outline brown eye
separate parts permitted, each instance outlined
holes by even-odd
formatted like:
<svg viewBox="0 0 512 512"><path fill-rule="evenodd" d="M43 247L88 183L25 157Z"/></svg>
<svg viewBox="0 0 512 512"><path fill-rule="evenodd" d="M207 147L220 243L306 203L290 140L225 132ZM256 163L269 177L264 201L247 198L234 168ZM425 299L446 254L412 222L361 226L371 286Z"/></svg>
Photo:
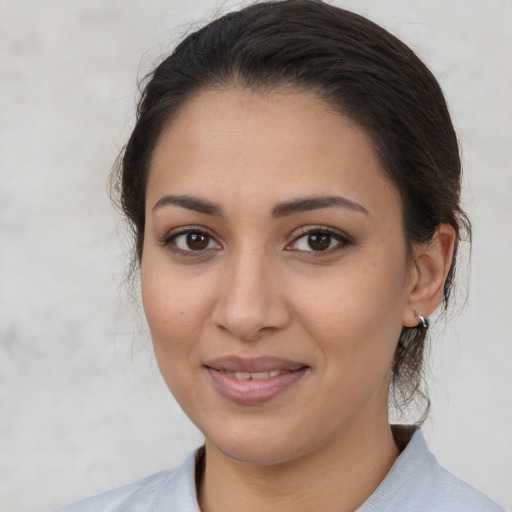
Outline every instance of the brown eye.
<svg viewBox="0 0 512 512"><path fill-rule="evenodd" d="M308 236L308 240L307 240L309 247L315 251L323 251L327 249L331 246L331 235L324 233L313 233Z"/></svg>
<svg viewBox="0 0 512 512"><path fill-rule="evenodd" d="M188 233L186 237L186 243L189 249L194 250L200 250L204 249L208 246L210 238L209 236L203 233L199 233Z"/></svg>
<svg viewBox="0 0 512 512"><path fill-rule="evenodd" d="M206 232L194 230L187 230L171 236L166 243L166 245L173 246L182 253L190 253L213 249L221 249L220 245L215 240L215 239Z"/></svg>
<svg viewBox="0 0 512 512"><path fill-rule="evenodd" d="M288 249L306 253L331 253L335 251L340 250L352 244L349 239L341 233L335 232L326 228L327 229L313 229L296 238L293 243L288 246Z"/></svg>

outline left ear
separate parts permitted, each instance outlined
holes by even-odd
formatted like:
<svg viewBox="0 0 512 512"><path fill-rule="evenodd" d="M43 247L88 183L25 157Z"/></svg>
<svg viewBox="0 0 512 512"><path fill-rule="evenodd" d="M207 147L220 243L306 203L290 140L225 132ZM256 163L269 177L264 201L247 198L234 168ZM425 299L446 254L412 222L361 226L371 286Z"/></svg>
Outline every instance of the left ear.
<svg viewBox="0 0 512 512"><path fill-rule="evenodd" d="M419 322L418 314L424 317L430 316L442 301L444 289L444 284L452 263L453 254L456 237L455 229L450 224L439 224L431 240L424 244L418 244L413 248L414 258L410 274L408 302L402 318L402 324L407 327L415 327Z"/></svg>

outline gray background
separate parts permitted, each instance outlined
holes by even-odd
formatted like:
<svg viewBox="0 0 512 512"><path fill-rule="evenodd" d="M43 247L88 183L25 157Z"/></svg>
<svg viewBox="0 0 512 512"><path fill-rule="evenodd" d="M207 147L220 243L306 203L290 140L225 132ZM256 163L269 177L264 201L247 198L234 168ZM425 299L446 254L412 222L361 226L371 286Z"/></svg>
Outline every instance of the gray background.
<svg viewBox="0 0 512 512"><path fill-rule="evenodd" d="M179 464L185 454L202 440L167 392L158 374L137 300L129 297L123 282L128 250L124 229L105 194L108 171L132 124L137 72L142 75L157 57L198 22L208 21L216 10L226 10L236 2L157 0L0 0L0 510L4 512L41 511ZM466 169L464 203L474 221L475 234L468 300L463 311L450 322L436 328L431 360L430 383L433 408L425 429L433 451L445 466L511 509L512 505L512 338L511 334L512 306L512 158L512 2L508 0L339 0L336 4L356 10L383 24L410 44L432 68L444 87L462 143Z"/></svg>

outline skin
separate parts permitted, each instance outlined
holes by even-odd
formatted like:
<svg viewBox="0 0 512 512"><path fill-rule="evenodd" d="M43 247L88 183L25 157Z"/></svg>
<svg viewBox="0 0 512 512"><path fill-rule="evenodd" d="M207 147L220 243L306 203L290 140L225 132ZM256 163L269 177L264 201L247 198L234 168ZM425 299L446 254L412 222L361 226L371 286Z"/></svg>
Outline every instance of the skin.
<svg viewBox="0 0 512 512"><path fill-rule="evenodd" d="M399 454L388 423L387 400L391 364L402 325L416 326L415 311L427 317L439 304L455 238L451 227L440 226L431 244L415 248L413 257L408 257L402 227L402 212L399 194L385 177L368 135L353 121L334 112L314 94L285 90L265 94L234 88L204 91L191 100L163 132L152 158L146 198L146 225L141 268L143 302L160 370L173 395L206 438L206 468L197 493L202 511L257 511L355 510L376 489ZM208 360L228 355L246 358L265 355L295 360L307 365L307 372L293 385L264 403L242 406L218 394L204 366ZM278 217L272 214L277 205L307 197L342 196L360 207L332 206L303 210L299 208ZM221 214L212 215L161 199L168 195L193 197L216 204ZM185 233L193 229L207 233L205 249L192 250ZM305 232L322 229L329 248L319 251Z"/></svg>

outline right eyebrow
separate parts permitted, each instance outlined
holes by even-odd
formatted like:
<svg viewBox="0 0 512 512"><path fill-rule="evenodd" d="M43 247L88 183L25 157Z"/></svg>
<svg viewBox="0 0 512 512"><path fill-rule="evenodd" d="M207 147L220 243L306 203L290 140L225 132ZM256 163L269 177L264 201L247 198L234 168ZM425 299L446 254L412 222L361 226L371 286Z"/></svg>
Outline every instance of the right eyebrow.
<svg viewBox="0 0 512 512"><path fill-rule="evenodd" d="M170 205L179 206L183 208L208 215L219 216L223 215L221 207L216 204L201 198L185 195L165 195L157 201L152 210L154 212L158 209Z"/></svg>

